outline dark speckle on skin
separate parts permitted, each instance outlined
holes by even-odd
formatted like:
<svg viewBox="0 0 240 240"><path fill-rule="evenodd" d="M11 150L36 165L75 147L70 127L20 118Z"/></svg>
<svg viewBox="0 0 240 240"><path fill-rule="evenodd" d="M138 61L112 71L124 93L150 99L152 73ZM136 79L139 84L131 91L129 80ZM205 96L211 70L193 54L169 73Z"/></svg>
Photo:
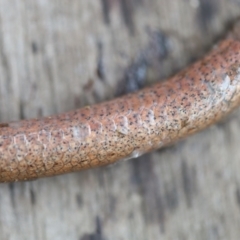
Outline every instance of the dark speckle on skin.
<svg viewBox="0 0 240 240"><path fill-rule="evenodd" d="M81 238L80 236L80 240L106 240L106 239L102 234L102 226L100 218L97 215L96 220L96 229L94 233L86 234L84 234Z"/></svg>

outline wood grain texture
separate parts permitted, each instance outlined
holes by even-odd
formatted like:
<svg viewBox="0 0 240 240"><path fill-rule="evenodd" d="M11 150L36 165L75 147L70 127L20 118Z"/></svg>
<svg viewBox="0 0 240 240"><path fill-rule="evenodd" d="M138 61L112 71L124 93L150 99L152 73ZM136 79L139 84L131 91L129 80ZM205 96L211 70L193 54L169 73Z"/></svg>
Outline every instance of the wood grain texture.
<svg viewBox="0 0 240 240"><path fill-rule="evenodd" d="M50 115L111 98L117 94L134 89L174 73L205 52L225 30L228 22L234 20L239 14L239 3L233 0L211 1L166 1L162 0L140 1L72 1L72 5L67 1L14 1L0 0L0 121L5 121ZM3 184L0 188L0 239L7 239L160 239L236 239L240 238L238 227L240 206L239 151L239 110L227 120L201 133L166 150L154 153L134 161L125 162L112 167L35 181L27 183Z"/></svg>
<svg viewBox="0 0 240 240"><path fill-rule="evenodd" d="M165 147L206 128L225 117L240 105L240 43L239 38L240 24L237 20L234 26L234 30L228 34L232 38L226 38L216 45L213 50L201 59L175 75L164 81L112 100L81 108L77 110L37 119L30 119L0 124L0 182L14 182L52 176L108 165L124 159L136 158L151 151Z"/></svg>

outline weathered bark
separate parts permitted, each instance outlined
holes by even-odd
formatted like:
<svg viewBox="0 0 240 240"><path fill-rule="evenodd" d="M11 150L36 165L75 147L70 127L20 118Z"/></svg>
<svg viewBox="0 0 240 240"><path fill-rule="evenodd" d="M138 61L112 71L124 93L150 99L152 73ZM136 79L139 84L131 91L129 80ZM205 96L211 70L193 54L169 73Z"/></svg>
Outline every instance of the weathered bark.
<svg viewBox="0 0 240 240"><path fill-rule="evenodd" d="M76 0L72 1L56 0L49 1L43 0L0 0L0 120L4 121L43 116L77 108L84 105L112 98L117 95L134 90L170 75L182 68L205 52L226 29L228 24L238 16L240 7L237 1L197 0L114 0ZM0 185L0 239L112 239L116 240L121 239L239 239L240 203L240 151L239 146L240 138L239 109L223 122L170 148L143 156L139 159L120 163L110 167L70 174L31 182Z"/></svg>

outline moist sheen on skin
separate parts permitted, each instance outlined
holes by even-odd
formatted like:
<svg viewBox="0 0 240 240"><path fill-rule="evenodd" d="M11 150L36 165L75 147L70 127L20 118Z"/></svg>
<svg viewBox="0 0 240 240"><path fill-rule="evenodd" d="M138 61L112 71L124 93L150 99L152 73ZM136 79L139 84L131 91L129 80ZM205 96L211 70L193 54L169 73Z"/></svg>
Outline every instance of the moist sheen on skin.
<svg viewBox="0 0 240 240"><path fill-rule="evenodd" d="M219 120L240 104L240 43L238 33L240 28L238 23L233 31L208 54L202 59L164 82L159 83L140 91L113 100L55 116L38 119L27 120L0 124L0 182L8 182L33 179L41 177L50 176L109 164L119 160L131 158L172 143L202 129Z"/></svg>

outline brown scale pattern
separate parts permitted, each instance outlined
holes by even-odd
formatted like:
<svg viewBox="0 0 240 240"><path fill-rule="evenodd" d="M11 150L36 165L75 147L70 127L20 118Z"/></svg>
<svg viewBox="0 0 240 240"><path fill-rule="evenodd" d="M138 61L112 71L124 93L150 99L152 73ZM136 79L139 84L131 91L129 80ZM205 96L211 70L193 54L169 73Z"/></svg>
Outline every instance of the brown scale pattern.
<svg viewBox="0 0 240 240"><path fill-rule="evenodd" d="M156 84L141 91L107 102L51 117L0 124L0 182L6 182L35 179L35 178L55 175L109 164L121 159L135 157L183 138L210 125L223 117L240 104L240 43L237 35L239 31L234 30L230 36L220 43L206 57L164 82Z"/></svg>

